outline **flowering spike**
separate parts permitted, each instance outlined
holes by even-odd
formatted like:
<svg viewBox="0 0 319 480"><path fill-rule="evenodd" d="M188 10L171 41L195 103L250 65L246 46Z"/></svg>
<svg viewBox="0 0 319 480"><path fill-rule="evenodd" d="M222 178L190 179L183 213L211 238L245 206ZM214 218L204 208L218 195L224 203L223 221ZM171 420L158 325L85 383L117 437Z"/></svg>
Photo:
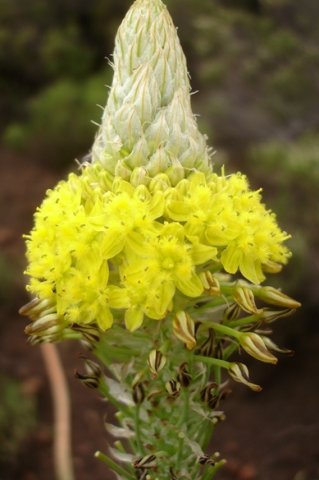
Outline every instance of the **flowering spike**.
<svg viewBox="0 0 319 480"><path fill-rule="evenodd" d="M110 172L132 181L134 184L146 183L157 174L166 172L172 184L176 184L194 168L207 173L211 172L210 157L205 138L198 130L196 119L191 110L189 81L186 62L172 19L161 0L137 0L126 15L117 33L113 58L114 74L113 81L99 131L92 149L92 162L99 162Z"/></svg>

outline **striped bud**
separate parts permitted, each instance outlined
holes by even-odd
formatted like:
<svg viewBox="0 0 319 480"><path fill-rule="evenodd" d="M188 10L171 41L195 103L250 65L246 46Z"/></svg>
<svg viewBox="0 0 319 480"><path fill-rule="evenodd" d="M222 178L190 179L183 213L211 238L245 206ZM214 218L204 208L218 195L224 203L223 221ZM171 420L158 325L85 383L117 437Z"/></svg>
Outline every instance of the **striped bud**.
<svg viewBox="0 0 319 480"><path fill-rule="evenodd" d="M142 382L138 382L140 383L135 383L133 386L133 392L132 394L133 400L136 405L140 405L144 400L145 398L145 394L144 387Z"/></svg>
<svg viewBox="0 0 319 480"><path fill-rule="evenodd" d="M301 303L293 299L285 294L279 290L268 286L263 287L254 287L254 295L269 304L283 307L291 309L295 309L300 307Z"/></svg>
<svg viewBox="0 0 319 480"><path fill-rule="evenodd" d="M223 319L226 321L230 321L235 320L240 316L241 310L240 306L236 303L232 303L226 308L224 312Z"/></svg>
<svg viewBox="0 0 319 480"><path fill-rule="evenodd" d="M74 372L75 379L76 378L84 385L89 388L93 389L97 389L99 385L99 377L97 377L93 375L86 375L80 374L76 369Z"/></svg>
<svg viewBox="0 0 319 480"><path fill-rule="evenodd" d="M253 314L258 314L262 312L262 310L261 310L256 307L254 295L250 288L244 287L237 287L235 290L233 297L235 301L243 311Z"/></svg>
<svg viewBox="0 0 319 480"><path fill-rule="evenodd" d="M196 345L195 332L195 325L193 319L187 314L183 311L179 311L173 321L173 329L175 336L185 344L188 350L192 350Z"/></svg>
<svg viewBox="0 0 319 480"><path fill-rule="evenodd" d="M184 362L184 363L180 365L178 372L177 378L182 387L186 387L185 388L189 386L192 380L192 376L190 372L189 373L189 368L187 362Z"/></svg>
<svg viewBox="0 0 319 480"><path fill-rule="evenodd" d="M201 355L211 357L215 349L215 335L214 330L210 328L208 331L208 338L200 345L198 349L198 353Z"/></svg>
<svg viewBox="0 0 319 480"><path fill-rule="evenodd" d="M156 466L156 457L154 454L150 454L143 457L138 458L133 464L134 468L139 469L141 469L152 468Z"/></svg>
<svg viewBox="0 0 319 480"><path fill-rule="evenodd" d="M176 380L173 379L167 382L166 381L165 387L168 394L170 398L176 398L180 395L181 383Z"/></svg>
<svg viewBox="0 0 319 480"><path fill-rule="evenodd" d="M262 336L262 339L266 346L266 347L272 351L288 355L292 355L294 353L292 350L284 348L281 348L268 337L264 336Z"/></svg>
<svg viewBox="0 0 319 480"><path fill-rule="evenodd" d="M273 356L269 350L268 350L262 337L257 334L253 332L246 332L240 334L239 339L240 344L245 351L250 355L260 361L267 363L276 364L278 360L275 356Z"/></svg>
<svg viewBox="0 0 319 480"><path fill-rule="evenodd" d="M249 380L249 373L248 369L246 365L242 363L231 363L228 372L234 381L245 384L247 386L254 391L261 391L262 389L259 385L251 383Z"/></svg>
<svg viewBox="0 0 319 480"><path fill-rule="evenodd" d="M156 350L152 350L149 355L148 360L148 365L154 377L156 377L159 372L163 369L166 363L166 358L160 351Z"/></svg>
<svg viewBox="0 0 319 480"><path fill-rule="evenodd" d="M220 288L220 284L217 278L214 277L211 272L207 271L200 273L200 277L204 288L207 293L212 296L220 296L221 293Z"/></svg>
<svg viewBox="0 0 319 480"><path fill-rule="evenodd" d="M288 309L280 310L271 310L265 309L264 308L262 317L265 322L270 323L271 323L281 318L283 318L292 315L295 311L295 309L291 309L287 308Z"/></svg>
<svg viewBox="0 0 319 480"><path fill-rule="evenodd" d="M84 364L87 371L89 375L95 376L96 378L100 378L102 375L102 371L101 367L97 363L86 357L82 355L81 354L81 358L84 360Z"/></svg>
<svg viewBox="0 0 319 480"><path fill-rule="evenodd" d="M72 326L72 330L81 334L82 338L92 347L99 341L100 337L100 333L98 329L91 325L83 325L73 324Z"/></svg>
<svg viewBox="0 0 319 480"><path fill-rule="evenodd" d="M218 386L215 382L210 382L200 393L200 397L202 401L203 402L207 404L209 408L214 409L216 406L218 402Z"/></svg>

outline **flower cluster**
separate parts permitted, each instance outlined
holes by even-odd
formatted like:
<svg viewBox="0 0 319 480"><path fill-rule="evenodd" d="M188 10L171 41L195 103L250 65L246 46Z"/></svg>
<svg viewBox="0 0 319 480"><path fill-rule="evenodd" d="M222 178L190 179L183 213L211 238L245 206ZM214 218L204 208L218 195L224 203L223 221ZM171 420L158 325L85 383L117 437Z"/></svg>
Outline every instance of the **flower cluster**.
<svg viewBox="0 0 319 480"><path fill-rule="evenodd" d="M208 175L195 171L172 187L166 174L157 175L146 184L134 186L120 177L113 176L98 164L85 166L80 175L70 174L67 180L59 183L54 190L48 191L47 197L35 215L35 226L27 240L27 253L29 264L26 272L30 278L28 290L41 299L47 299L56 304L56 314L69 324L96 324L104 331L112 326L114 313L118 309L124 310L125 324L132 331L142 324L144 316L159 320L164 318L168 313L197 302L204 293L205 285L203 272L223 270L234 275L238 270L248 280L258 285L264 278L263 270L278 270L290 255L283 243L288 237L277 225L275 217L261 202L260 192L250 190L246 179L241 173L228 176L212 173Z"/></svg>

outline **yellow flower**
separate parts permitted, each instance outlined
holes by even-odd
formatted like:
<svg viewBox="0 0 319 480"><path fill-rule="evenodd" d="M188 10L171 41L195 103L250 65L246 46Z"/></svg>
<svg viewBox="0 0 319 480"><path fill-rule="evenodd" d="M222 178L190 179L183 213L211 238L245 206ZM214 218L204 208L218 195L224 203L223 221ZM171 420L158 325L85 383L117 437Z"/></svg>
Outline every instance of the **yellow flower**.
<svg viewBox="0 0 319 480"><path fill-rule="evenodd" d="M134 330L142 324L145 315L152 319L162 319L173 309L176 295L183 295L192 299L201 297L204 289L200 274L204 267L222 265L227 272L236 273L239 269L243 276L257 284L264 278L262 268L286 262L288 251L282 244L288 235L280 231L273 214L265 209L260 200L260 192L250 192L245 176L238 174L227 177L196 172L178 183L176 187L154 188L155 178L149 189L144 185L134 186L118 177L113 178L98 165L89 165L78 175L71 174L66 181L60 182L55 189L50 191L35 216L35 226L27 241L29 290L38 297L55 301L58 315L71 323L97 323L103 331L112 325L114 308L124 309L124 319L128 328Z"/></svg>
<svg viewBox="0 0 319 480"><path fill-rule="evenodd" d="M250 191L246 178L242 174L237 174L227 177L214 174L207 176L200 172L192 174L187 180L182 181L167 193L166 208L166 214L173 220L185 223L185 232L189 238L196 236L204 243L218 248L220 261L227 272L233 274L240 270L241 274L254 283L260 283L264 278L262 267L272 263L286 263L289 253L287 249L282 244L289 236L278 228L274 214L267 210L262 203L259 191L255 192Z"/></svg>

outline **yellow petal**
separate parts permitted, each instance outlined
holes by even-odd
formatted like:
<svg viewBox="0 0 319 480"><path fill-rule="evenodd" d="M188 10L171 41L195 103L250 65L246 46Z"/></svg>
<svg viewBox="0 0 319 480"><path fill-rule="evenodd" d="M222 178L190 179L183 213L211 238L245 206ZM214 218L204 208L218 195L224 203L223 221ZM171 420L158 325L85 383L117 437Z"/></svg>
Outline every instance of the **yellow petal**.
<svg viewBox="0 0 319 480"><path fill-rule="evenodd" d="M217 253L217 249L215 247L211 247L206 245L197 243L198 244L193 244L191 252L192 252L192 259L194 264L197 265L202 264L206 262L215 258L216 258Z"/></svg>
<svg viewBox="0 0 319 480"><path fill-rule="evenodd" d="M256 260L252 258L247 255L243 255L242 258L239 268L243 276L252 282L252 283L257 284L261 283L265 278L265 277L262 272L261 268L261 264L259 260Z"/></svg>
<svg viewBox="0 0 319 480"><path fill-rule="evenodd" d="M111 312L107 306L104 307L106 308L100 309L100 310L99 314L96 320L99 327L104 331L110 328L112 328L111 327L113 323L113 317Z"/></svg>
<svg viewBox="0 0 319 480"><path fill-rule="evenodd" d="M108 294L109 301L109 305L113 308L118 309L128 308L129 306L129 299L127 293L125 289L121 288L112 285L108 287L109 296Z"/></svg>
<svg viewBox="0 0 319 480"><path fill-rule="evenodd" d="M125 322L126 326L130 331L134 331L139 328L142 324L144 315L142 310L139 308L130 308L132 309L128 309L125 313Z"/></svg>
<svg viewBox="0 0 319 480"><path fill-rule="evenodd" d="M177 278L175 281L176 286L181 292L187 296L192 297L197 297L201 295L204 289L201 281L199 277L194 273L191 277L187 279L185 278Z"/></svg>
<svg viewBox="0 0 319 480"><path fill-rule="evenodd" d="M125 235L117 229L108 229L102 239L101 244L101 255L106 259L112 258L118 254L123 250L125 243Z"/></svg>

